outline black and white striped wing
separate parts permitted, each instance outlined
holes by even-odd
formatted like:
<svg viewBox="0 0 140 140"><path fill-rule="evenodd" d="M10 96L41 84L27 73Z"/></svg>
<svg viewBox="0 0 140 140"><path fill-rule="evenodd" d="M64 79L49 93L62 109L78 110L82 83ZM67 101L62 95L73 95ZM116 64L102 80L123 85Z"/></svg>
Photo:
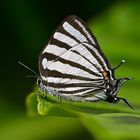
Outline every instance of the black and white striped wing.
<svg viewBox="0 0 140 140"><path fill-rule="evenodd" d="M104 94L104 89L102 86L104 82L105 76L104 78L103 72L110 71L111 67L108 61L101 50L95 37L81 19L75 16L68 16L58 28L53 35L48 44L44 49L40 56L39 61L39 68L42 81L45 86L53 88L61 94L73 95L88 98L92 100L96 100L95 95L99 94Z"/></svg>

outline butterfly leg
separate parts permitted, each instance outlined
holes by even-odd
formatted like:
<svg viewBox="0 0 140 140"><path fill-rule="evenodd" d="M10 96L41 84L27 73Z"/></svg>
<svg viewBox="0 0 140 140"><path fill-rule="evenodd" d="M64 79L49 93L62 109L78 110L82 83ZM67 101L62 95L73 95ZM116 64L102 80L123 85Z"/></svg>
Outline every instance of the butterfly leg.
<svg viewBox="0 0 140 140"><path fill-rule="evenodd" d="M125 82L126 81L134 79L132 78L127 78L129 77L120 79L120 86L122 86Z"/></svg>
<svg viewBox="0 0 140 140"><path fill-rule="evenodd" d="M115 103L117 103L121 100L126 104L132 109L134 110L134 109L130 104L126 98L116 97L117 99L116 98Z"/></svg>
<svg viewBox="0 0 140 140"><path fill-rule="evenodd" d="M57 99L57 103L63 103L62 97L60 96L58 96Z"/></svg>
<svg viewBox="0 0 140 140"><path fill-rule="evenodd" d="M38 91L37 98L38 104L40 102L44 103L44 97L42 89L39 87L38 86Z"/></svg>
<svg viewBox="0 0 140 140"><path fill-rule="evenodd" d="M45 91L41 90L43 89L38 88L37 98L40 98L44 99L42 98L47 97L47 93L46 95Z"/></svg>

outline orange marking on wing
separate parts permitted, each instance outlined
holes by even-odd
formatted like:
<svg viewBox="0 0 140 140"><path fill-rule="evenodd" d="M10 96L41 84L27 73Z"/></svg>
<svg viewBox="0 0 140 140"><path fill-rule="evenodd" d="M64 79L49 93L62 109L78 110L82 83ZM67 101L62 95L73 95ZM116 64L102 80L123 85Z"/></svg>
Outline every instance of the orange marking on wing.
<svg viewBox="0 0 140 140"><path fill-rule="evenodd" d="M107 80L109 79L109 75L108 77L109 74L108 71L103 71L102 73L106 81Z"/></svg>

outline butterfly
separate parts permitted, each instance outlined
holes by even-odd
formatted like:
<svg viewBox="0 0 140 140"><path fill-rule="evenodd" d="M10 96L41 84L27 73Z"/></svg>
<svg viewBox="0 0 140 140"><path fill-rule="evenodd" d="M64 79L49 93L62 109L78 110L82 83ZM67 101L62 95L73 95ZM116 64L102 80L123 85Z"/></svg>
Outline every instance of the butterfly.
<svg viewBox="0 0 140 140"><path fill-rule="evenodd" d="M125 98L118 97L117 94L120 88L124 83L126 81L132 78L127 78L115 79L115 71L124 61L123 59L120 64L116 68L112 68L108 60L102 51L98 43L96 37L92 33L83 20L76 16L72 15L64 19L64 20L56 30L43 50L39 57L39 67L40 77L37 81L38 86L47 94L49 94L60 97L65 100L78 101L88 101L86 102L104 101L112 103L116 103L121 100L125 102L129 107L133 109L133 108Z"/></svg>

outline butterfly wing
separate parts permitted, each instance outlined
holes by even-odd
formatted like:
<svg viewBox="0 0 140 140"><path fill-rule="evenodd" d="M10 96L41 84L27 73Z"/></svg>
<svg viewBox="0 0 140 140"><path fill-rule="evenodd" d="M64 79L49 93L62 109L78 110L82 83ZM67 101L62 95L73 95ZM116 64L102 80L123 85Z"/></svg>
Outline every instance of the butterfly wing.
<svg viewBox="0 0 140 140"><path fill-rule="evenodd" d="M42 80L44 85L48 87L53 87L55 90L64 95L73 95L83 97L84 99L95 100L95 95L100 93L104 93L104 89L103 85L105 76L104 72L110 71L111 67L108 61L101 50L97 41L95 37L85 24L81 19L75 16L68 16L62 23L55 32L51 38L48 44L44 49L39 58L39 68Z"/></svg>

